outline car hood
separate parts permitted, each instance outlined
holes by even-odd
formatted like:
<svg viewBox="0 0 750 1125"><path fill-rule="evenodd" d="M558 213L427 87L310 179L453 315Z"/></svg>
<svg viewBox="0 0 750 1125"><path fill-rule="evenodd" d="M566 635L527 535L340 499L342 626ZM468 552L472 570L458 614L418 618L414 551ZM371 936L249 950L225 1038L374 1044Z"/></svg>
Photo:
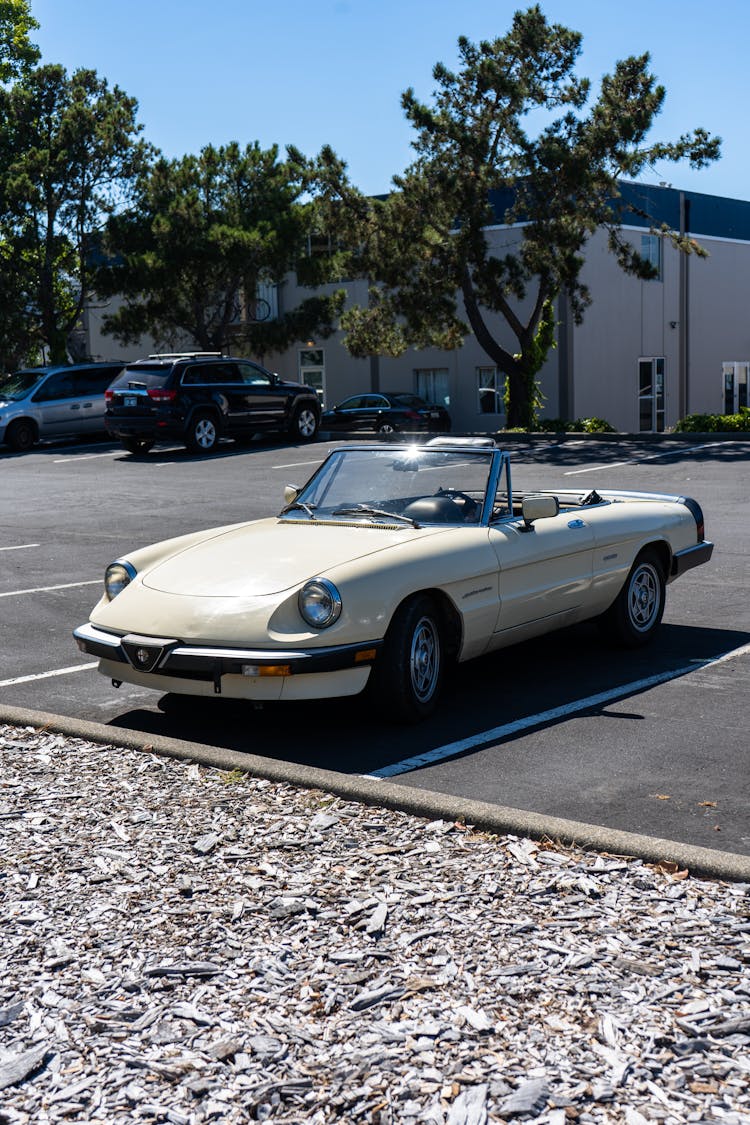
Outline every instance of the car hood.
<svg viewBox="0 0 750 1125"><path fill-rule="evenodd" d="M185 548L151 567L142 577L143 586L159 592L194 597L246 598L277 594L296 586L341 564L412 541L414 536L439 534L441 529L385 528L381 526L267 519L236 527Z"/></svg>

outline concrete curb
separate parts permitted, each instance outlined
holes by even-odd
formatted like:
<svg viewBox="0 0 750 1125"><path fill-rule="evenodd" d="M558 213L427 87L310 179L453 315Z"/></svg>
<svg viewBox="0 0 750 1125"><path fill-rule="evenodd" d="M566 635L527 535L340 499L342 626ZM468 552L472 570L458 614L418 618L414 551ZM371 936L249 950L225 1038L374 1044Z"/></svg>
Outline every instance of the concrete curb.
<svg viewBox="0 0 750 1125"><path fill-rule="evenodd" d="M39 728L88 741L148 752L227 771L240 770L253 776L302 788L322 790L346 799L426 818L465 822L485 831L553 841L603 853L637 858L649 863L672 863L698 877L750 883L750 857L525 811L394 784L370 778L285 762L245 753L22 708L0 707L0 723Z"/></svg>

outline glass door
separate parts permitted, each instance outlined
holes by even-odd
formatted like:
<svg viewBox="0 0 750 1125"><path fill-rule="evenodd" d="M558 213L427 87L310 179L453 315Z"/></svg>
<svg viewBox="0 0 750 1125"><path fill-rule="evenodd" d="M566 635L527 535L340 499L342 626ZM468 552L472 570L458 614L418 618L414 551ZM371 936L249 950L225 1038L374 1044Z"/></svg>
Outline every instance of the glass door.
<svg viewBox="0 0 750 1125"><path fill-rule="evenodd" d="M663 432L665 428L665 362L663 356L639 359L638 409L639 413L639 432Z"/></svg>
<svg viewBox="0 0 750 1125"><path fill-rule="evenodd" d="M750 363L743 360L743 362L724 362L723 367L724 397L724 413L729 414L739 413L740 408L748 406L748 387Z"/></svg>

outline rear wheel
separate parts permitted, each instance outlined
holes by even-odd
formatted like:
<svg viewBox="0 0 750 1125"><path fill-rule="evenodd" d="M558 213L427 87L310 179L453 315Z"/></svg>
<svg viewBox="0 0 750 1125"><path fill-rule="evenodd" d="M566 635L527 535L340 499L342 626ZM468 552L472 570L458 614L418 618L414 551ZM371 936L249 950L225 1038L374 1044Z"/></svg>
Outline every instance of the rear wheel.
<svg viewBox="0 0 750 1125"><path fill-rule="evenodd" d="M215 450L218 443L218 430L215 417L208 413L197 413L192 419L189 425L186 436L187 449L194 453L209 453Z"/></svg>
<svg viewBox="0 0 750 1125"><path fill-rule="evenodd" d="M36 431L33 423L25 420L19 420L12 423L8 428L5 438L5 440L11 449L17 452L25 452L32 448L36 440Z"/></svg>
<svg viewBox="0 0 750 1125"><path fill-rule="evenodd" d="M388 434L396 432L397 428L393 423L386 421L379 423L376 428L376 432L384 434Z"/></svg>
<svg viewBox="0 0 750 1125"><path fill-rule="evenodd" d="M662 561L657 552L647 548L638 557L633 565L625 583L610 609L599 620L601 628L610 638L629 648L640 647L651 640L661 621L665 606L665 595L666 585Z"/></svg>
<svg viewBox="0 0 750 1125"><path fill-rule="evenodd" d="M310 406L302 404L294 409L289 426L289 434L293 439L301 441L312 441L317 435L319 424L319 419L314 409Z"/></svg>
<svg viewBox="0 0 750 1125"><path fill-rule="evenodd" d="M372 690L382 713L396 721L414 723L426 718L434 711L439 700L443 676L443 665L445 652L441 619L432 599L426 595L418 595L407 602L397 611L386 634L384 647L373 670Z"/></svg>
<svg viewBox="0 0 750 1125"><path fill-rule="evenodd" d="M150 439L128 438L124 438L120 440L124 449L134 455L143 454L147 454L152 448L154 444L154 440Z"/></svg>

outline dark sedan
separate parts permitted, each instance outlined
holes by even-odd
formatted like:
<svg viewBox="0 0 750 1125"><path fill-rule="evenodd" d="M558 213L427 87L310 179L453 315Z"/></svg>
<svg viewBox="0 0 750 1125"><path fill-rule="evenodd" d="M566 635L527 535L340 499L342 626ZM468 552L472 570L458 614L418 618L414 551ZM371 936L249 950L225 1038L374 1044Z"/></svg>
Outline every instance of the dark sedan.
<svg viewBox="0 0 750 1125"><path fill-rule="evenodd" d="M380 392L351 396L333 408L324 412L321 419L321 430L335 430L352 431L371 430L382 433L417 431L450 432L451 420L448 411L442 405L430 404L420 397L409 392Z"/></svg>

